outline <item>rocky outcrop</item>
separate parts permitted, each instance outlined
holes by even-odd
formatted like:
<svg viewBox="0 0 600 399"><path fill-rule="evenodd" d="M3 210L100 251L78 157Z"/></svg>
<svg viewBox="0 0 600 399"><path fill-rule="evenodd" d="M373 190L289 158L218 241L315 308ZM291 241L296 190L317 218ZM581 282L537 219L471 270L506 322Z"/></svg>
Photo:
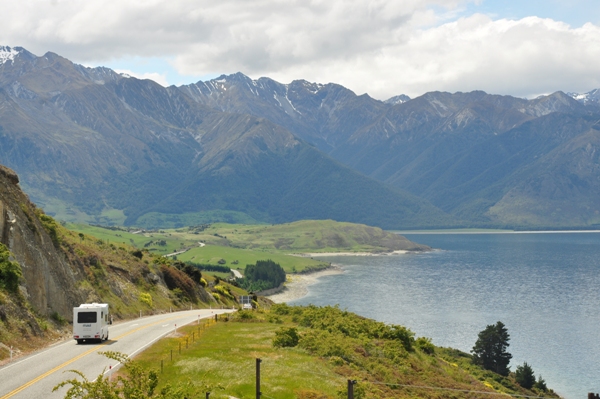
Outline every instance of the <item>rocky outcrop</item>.
<svg viewBox="0 0 600 399"><path fill-rule="evenodd" d="M22 268L23 276L21 291L38 313L42 315L49 315L56 312L69 321L72 316L72 307L84 302L85 296L77 289L78 283L82 278L76 269L71 266L62 253L56 249L52 241L37 216L38 211L35 206L21 190L18 184L19 180L17 174L9 168L0 166L0 242L6 245Z"/></svg>

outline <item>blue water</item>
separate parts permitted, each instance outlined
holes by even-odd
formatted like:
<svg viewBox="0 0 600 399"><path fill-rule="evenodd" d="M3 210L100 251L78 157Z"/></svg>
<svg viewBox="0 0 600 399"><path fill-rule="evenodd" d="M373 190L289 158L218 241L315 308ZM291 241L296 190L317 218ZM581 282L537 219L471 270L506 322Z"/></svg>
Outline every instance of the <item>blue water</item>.
<svg viewBox="0 0 600 399"><path fill-rule="evenodd" d="M339 305L343 308L377 320L407 326L419 336L431 337L435 345L458 348L469 353L477 338L477 334L488 325L501 321L506 325L511 338L508 350L512 355L511 370L526 362L531 365L536 375L542 375L548 386L569 399L587 398L587 392L600 392L600 233L514 233L506 234L407 234L406 238L440 249L430 253L371 257L331 257L323 258L344 268L344 274L323 277L309 289L309 294L292 304Z"/></svg>

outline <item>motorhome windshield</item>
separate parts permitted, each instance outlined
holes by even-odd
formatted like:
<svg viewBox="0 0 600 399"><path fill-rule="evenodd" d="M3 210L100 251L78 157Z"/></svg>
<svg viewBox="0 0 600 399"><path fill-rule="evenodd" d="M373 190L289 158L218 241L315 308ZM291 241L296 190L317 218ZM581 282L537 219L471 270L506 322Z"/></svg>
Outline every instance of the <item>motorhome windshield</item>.
<svg viewBox="0 0 600 399"><path fill-rule="evenodd" d="M79 312L77 315L77 323L96 323L97 321L97 312Z"/></svg>

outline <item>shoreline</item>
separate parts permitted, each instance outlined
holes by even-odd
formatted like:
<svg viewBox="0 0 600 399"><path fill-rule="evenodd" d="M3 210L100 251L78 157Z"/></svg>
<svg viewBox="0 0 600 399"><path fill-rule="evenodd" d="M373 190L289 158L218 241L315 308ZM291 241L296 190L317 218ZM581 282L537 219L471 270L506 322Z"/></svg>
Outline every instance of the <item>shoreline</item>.
<svg viewBox="0 0 600 399"><path fill-rule="evenodd" d="M309 286L315 284L323 276L335 275L344 273L340 264L331 264L331 266L321 270L304 274L304 273L286 274L286 281L282 290L266 297L276 303L285 303L299 299L307 295ZM289 254L294 256L316 258L322 257L349 256L365 257L370 256L386 256L403 255L413 253L419 253L422 251L400 250L386 252L333 252L311 253L303 253Z"/></svg>
<svg viewBox="0 0 600 399"><path fill-rule="evenodd" d="M411 253L418 253L423 251L401 250L396 250L388 252L332 252L310 253L303 253L289 254L293 256L304 257L322 257L345 256L356 256L360 257L365 256L386 256L401 255Z"/></svg>
<svg viewBox="0 0 600 399"><path fill-rule="evenodd" d="M331 266L325 269L305 274L287 274L286 281L283 290L277 293L266 297L276 303L285 303L302 298L308 294L308 287L316 283L322 276L335 275L345 273L339 265L332 264Z"/></svg>

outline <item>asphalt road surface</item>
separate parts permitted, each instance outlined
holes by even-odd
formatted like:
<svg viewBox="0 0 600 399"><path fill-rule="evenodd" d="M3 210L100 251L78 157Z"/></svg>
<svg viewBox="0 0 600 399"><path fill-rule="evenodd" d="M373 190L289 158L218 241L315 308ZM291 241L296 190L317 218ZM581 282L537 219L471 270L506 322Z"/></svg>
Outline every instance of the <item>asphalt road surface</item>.
<svg viewBox="0 0 600 399"><path fill-rule="evenodd" d="M48 348L7 364L0 369L0 399L64 398L69 385L56 392L52 392L53 387L65 380L75 378L76 374L67 371L77 370L83 373L88 379L93 380L104 371L108 372L119 365L114 361L98 354L101 351L116 351L132 356L140 352L165 335L174 331L178 327L198 321L199 319L212 317L216 314L231 312L232 310L203 309L168 313L140 318L109 326L109 340L105 341L100 344L96 343L78 345L75 340L59 343Z"/></svg>

